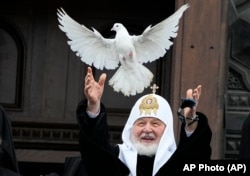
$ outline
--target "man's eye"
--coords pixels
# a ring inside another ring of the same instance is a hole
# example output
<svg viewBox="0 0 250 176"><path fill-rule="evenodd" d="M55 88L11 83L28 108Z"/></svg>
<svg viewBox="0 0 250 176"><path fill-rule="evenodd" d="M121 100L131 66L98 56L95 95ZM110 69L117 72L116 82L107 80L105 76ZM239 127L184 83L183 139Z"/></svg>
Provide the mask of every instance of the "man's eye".
<svg viewBox="0 0 250 176"><path fill-rule="evenodd" d="M141 122L140 123L139 121L138 126L142 126L146 123Z"/></svg>
<svg viewBox="0 0 250 176"><path fill-rule="evenodd" d="M159 126L159 123L155 122L154 124L153 122L153 126Z"/></svg>

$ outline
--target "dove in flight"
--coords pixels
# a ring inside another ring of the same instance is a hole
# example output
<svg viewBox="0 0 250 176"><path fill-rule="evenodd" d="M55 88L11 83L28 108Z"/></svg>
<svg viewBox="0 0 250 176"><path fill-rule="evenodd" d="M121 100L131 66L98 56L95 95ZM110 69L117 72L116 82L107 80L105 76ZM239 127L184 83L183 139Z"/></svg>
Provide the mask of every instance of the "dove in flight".
<svg viewBox="0 0 250 176"><path fill-rule="evenodd" d="M177 36L179 21L185 11L189 6L188 4L184 4L173 14L167 18L155 25L154 26L150 25L139 35L130 35L128 31L123 24L119 23L114 24L111 30L116 32L115 38L105 38L94 28L90 29L74 20L65 12L63 8L58 9L57 16L58 14L59 27L66 35L69 39L68 44L73 52L85 63L98 69L103 70L104 68L112 70L117 69L117 70L109 81L109 85L113 87L114 91L121 92L126 96L135 95L142 92L145 88L149 87L154 76L152 72L145 66L143 64L154 61L165 55L167 51L173 43L171 39Z"/></svg>

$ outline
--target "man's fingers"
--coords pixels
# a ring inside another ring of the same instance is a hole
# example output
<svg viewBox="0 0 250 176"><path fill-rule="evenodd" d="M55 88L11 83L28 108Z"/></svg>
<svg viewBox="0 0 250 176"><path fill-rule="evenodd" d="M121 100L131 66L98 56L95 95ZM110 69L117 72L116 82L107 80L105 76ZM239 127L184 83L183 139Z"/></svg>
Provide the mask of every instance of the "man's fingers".
<svg viewBox="0 0 250 176"><path fill-rule="evenodd" d="M201 87L202 87L200 84L199 87L198 85L196 89L194 89L194 91L193 96L196 101L198 101L201 94Z"/></svg>
<svg viewBox="0 0 250 176"><path fill-rule="evenodd" d="M89 94L89 93L91 86L92 85L86 84L84 90L85 95Z"/></svg>
<svg viewBox="0 0 250 176"><path fill-rule="evenodd" d="M106 74L104 72L100 77L98 83L100 86L103 86L105 82L106 78Z"/></svg>
<svg viewBox="0 0 250 176"><path fill-rule="evenodd" d="M197 90L198 98L199 98L201 94L201 90L202 86L200 84L197 88Z"/></svg>
<svg viewBox="0 0 250 176"><path fill-rule="evenodd" d="M192 99L193 97L193 90L192 89L188 89L186 93L186 98L188 98Z"/></svg>
<svg viewBox="0 0 250 176"><path fill-rule="evenodd" d="M92 72L92 68L90 67L87 68L87 73L85 77L85 84L89 84L93 79L94 81L93 73Z"/></svg>
<svg viewBox="0 0 250 176"><path fill-rule="evenodd" d="M88 71L87 75L91 78L93 78L93 74L92 69L91 67L88 67Z"/></svg>
<svg viewBox="0 0 250 176"><path fill-rule="evenodd" d="M91 68L89 67L88 66L87 71L85 78L85 83L91 74Z"/></svg>
<svg viewBox="0 0 250 176"><path fill-rule="evenodd" d="M90 67L88 67L87 70L88 73L92 74L92 68Z"/></svg>
<svg viewBox="0 0 250 176"><path fill-rule="evenodd" d="M186 98L191 98L197 100L199 100L199 98L201 94L201 87L203 86L200 85L198 86L196 87L198 88L193 89L195 90L189 89L187 90L186 94Z"/></svg>

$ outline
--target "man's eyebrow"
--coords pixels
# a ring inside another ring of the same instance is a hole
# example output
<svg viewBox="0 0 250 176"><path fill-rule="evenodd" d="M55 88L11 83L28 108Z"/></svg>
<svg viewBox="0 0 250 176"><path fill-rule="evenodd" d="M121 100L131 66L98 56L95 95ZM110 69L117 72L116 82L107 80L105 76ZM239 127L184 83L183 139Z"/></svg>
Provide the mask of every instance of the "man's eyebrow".
<svg viewBox="0 0 250 176"><path fill-rule="evenodd" d="M145 121L142 119L138 119L134 122Z"/></svg>
<svg viewBox="0 0 250 176"><path fill-rule="evenodd" d="M164 123L162 121L158 119L154 119L153 122L159 122Z"/></svg>

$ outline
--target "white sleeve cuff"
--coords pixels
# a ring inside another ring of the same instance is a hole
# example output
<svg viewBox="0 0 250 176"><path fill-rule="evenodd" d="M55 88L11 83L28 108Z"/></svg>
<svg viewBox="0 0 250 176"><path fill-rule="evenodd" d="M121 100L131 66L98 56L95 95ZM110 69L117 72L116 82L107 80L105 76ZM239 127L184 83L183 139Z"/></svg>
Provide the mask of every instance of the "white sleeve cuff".
<svg viewBox="0 0 250 176"><path fill-rule="evenodd" d="M96 114L89 111L86 111L89 117L91 118L95 118L99 115L100 111L100 109Z"/></svg>
<svg viewBox="0 0 250 176"><path fill-rule="evenodd" d="M194 131L190 131L186 130L186 129L185 127L186 136L189 137L193 134Z"/></svg>

